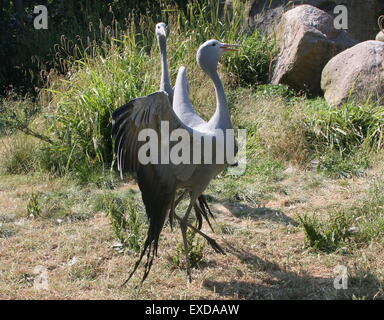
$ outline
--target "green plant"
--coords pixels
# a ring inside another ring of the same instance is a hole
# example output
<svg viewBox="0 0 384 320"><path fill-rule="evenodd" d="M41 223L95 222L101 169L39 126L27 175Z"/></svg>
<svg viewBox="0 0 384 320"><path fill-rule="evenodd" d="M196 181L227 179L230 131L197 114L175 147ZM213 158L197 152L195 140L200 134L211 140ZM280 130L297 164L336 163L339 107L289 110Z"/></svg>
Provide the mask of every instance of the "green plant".
<svg viewBox="0 0 384 320"><path fill-rule="evenodd" d="M231 79L231 83L234 87L239 86L243 86L256 85L267 82L271 71L272 63L278 52L276 42L269 36L263 35L256 29L250 36L242 35L243 38L240 42L241 46L238 54L226 56L224 61L225 69L228 73L227 77Z"/></svg>
<svg viewBox="0 0 384 320"><path fill-rule="evenodd" d="M303 164L309 159L308 146L311 142L306 139L307 135L304 119L305 119L300 103L293 103L287 104L286 99L279 95L271 96L268 93L267 96L256 96L258 102L261 102L257 111L257 137L262 145L274 157L279 160L296 164Z"/></svg>
<svg viewBox="0 0 384 320"><path fill-rule="evenodd" d="M334 177L357 175L364 169L369 167L372 154L382 149L383 145L384 127L383 115L384 107L377 105L346 103L338 108L330 107L323 98L309 100L304 97L295 97L291 91L283 86L262 85L252 94L253 100L245 101L253 113L247 109L243 111L235 105L235 109L243 119L241 124L246 126L251 140L257 140L256 146L261 145L276 159L295 164L306 165L313 160L316 160L318 169Z"/></svg>
<svg viewBox="0 0 384 320"><path fill-rule="evenodd" d="M190 267L193 268L198 268L199 264L203 258L203 253L205 246L205 242L200 239L197 235L195 231L191 230L187 230L187 240L189 253ZM183 242L179 242L176 246L176 250L175 255L169 257L169 261L175 266L179 268L185 268L185 258L184 247Z"/></svg>
<svg viewBox="0 0 384 320"><path fill-rule="evenodd" d="M15 14L14 5L8 1L1 6L0 13L1 18L0 31L3 36L0 39L0 58L2 62L0 66L0 94L9 87L16 87L19 92L31 91L35 93L44 85L46 81L51 81L52 74L57 73L65 74L74 60L81 58L85 51L90 55L94 44L100 44L124 30L126 19L134 18L137 23L141 15L147 15L152 23L166 18L166 9L178 9L183 10L186 6L186 2L179 0L163 0L159 1L143 0L132 0L128 1L118 0L84 0L80 2L72 0L60 1L49 0L42 2L47 6L49 14L49 28L43 31L34 29L30 19L24 19L20 16ZM30 0L22 2L25 14L32 14L34 6L42 3ZM146 28L137 35L146 34Z"/></svg>
<svg viewBox="0 0 384 320"><path fill-rule="evenodd" d="M87 1L83 7L89 13L91 38L84 43L81 32L77 42L66 36L61 37L57 45L55 59L60 59L60 67L71 76L66 78L50 75L46 90L40 92L39 102L34 104L39 112L28 112L28 122L23 112L29 110L27 106L22 107L20 112L9 118L14 120L7 122L7 126L35 136L44 142L41 146L41 169L60 174L74 172L82 183L88 182L95 170L108 167L113 161L113 154L111 136L111 113L119 106L134 98L153 92L158 88L159 76L159 65L158 50L153 30L154 24L154 16L127 14L124 28L117 20L104 19L95 27L94 19L103 13L99 2L93 10L89 10L90 6ZM191 94L194 104L198 106L210 99L214 107L214 102L207 87L202 85L204 76L195 64L195 56L198 46L209 38L216 38L224 42L239 43L242 47L241 51L233 56L233 60L224 60L225 73L230 72L229 76L223 78L229 81L232 77L247 82L252 75L263 76L270 58L267 53L274 43L255 32L248 38L243 26L244 2L237 0L232 2L231 11L226 5L222 11L219 5L210 1L189 2L181 11L175 4L164 2L159 7L167 8L156 18L167 22L172 31L168 40L168 48L172 78L174 78L180 65L188 65L191 86L196 87L200 95ZM110 9L120 10L120 6L115 2ZM211 110L205 107L201 112L209 114Z"/></svg>
<svg viewBox="0 0 384 320"><path fill-rule="evenodd" d="M358 231L356 235L356 238L359 243L368 243L373 240L376 240L384 244L384 181L382 176L373 182L368 192L368 196L362 203L362 204L354 209L356 218L356 227Z"/></svg>
<svg viewBox="0 0 384 320"><path fill-rule="evenodd" d="M327 174L333 178L350 177L354 175L357 176L362 173L362 170L368 168L370 164L370 160L369 153L362 152L358 150L354 152L352 150L347 154L340 154L340 152L334 150L330 150L319 156L319 162L317 166L317 169Z"/></svg>
<svg viewBox="0 0 384 320"><path fill-rule="evenodd" d="M332 252L342 247L351 238L352 234L350 231L351 225L351 218L344 212L335 212L330 215L327 221L322 222L314 215L310 216L306 214L298 216L299 221L305 232L305 245L319 251Z"/></svg>
<svg viewBox="0 0 384 320"><path fill-rule="evenodd" d="M38 149L39 145L36 140L23 134L15 134L10 136L3 139L0 143L0 168L2 173L9 174L28 174L34 172L38 169Z"/></svg>
<svg viewBox="0 0 384 320"><path fill-rule="evenodd" d="M11 237L16 234L16 230L15 232L14 228L10 228L3 226L0 223L0 239L3 238L7 238Z"/></svg>
<svg viewBox="0 0 384 320"><path fill-rule="evenodd" d="M41 194L38 192L32 192L29 197L28 203L27 206L27 216L31 217L36 218L40 217L41 213L40 200Z"/></svg>
<svg viewBox="0 0 384 320"><path fill-rule="evenodd" d="M300 223L304 230L305 236L305 245L319 251L332 252L337 250L344 246L348 246L354 244L360 246L366 246L373 240L384 241L384 197L383 178L378 178L371 186L365 199L360 201L356 207L340 209L329 214L327 219L321 220L313 214L312 216L305 214L298 216Z"/></svg>
<svg viewBox="0 0 384 320"><path fill-rule="evenodd" d="M131 199L124 201L118 198L106 197L104 201L104 205L106 208L106 213L108 216L115 236L122 245L129 250L136 252L139 252L144 238L144 226L145 226L143 217Z"/></svg>
<svg viewBox="0 0 384 320"><path fill-rule="evenodd" d="M307 135L307 139L311 141L312 148L321 153L328 148L338 151L342 156L355 152L356 147L361 147L374 150L380 150L384 144L384 120L383 116L384 112L384 107L368 104L360 105L352 103L348 103L344 104L338 108L328 106L324 99L317 99L308 102L305 107L305 119Z"/></svg>
<svg viewBox="0 0 384 320"><path fill-rule="evenodd" d="M0 100L0 133L2 131L8 134L14 133L17 129L27 135L32 136L49 143L53 141L48 137L34 129L31 125L36 116L41 110L39 104L28 95L20 96L17 95L13 92L8 92L6 96Z"/></svg>
<svg viewBox="0 0 384 320"><path fill-rule="evenodd" d="M236 228L233 226L229 224L225 223L220 223L222 224L218 224L219 230L220 233L226 235L231 235L235 233Z"/></svg>
<svg viewBox="0 0 384 320"><path fill-rule="evenodd" d="M84 167L105 166L112 162L111 123L111 112L124 103L132 99L152 92L157 89L159 76L158 59L158 50L153 31L154 24L148 16L142 16L135 18L130 15L127 24L127 32L116 33L100 44L92 44L91 54L85 51L80 60L76 60L71 69L72 74L71 81L64 80L52 82L48 90L51 100L51 105L55 105L55 114L48 114L49 131L55 143L47 149L47 153L62 154L56 167L65 167L63 171L72 170L84 173ZM239 18L232 18L230 27L225 26L218 16L218 7L207 2L197 3L188 4L186 11L172 11L168 12L170 28L172 32L169 41L169 50L172 61L171 75L175 73L182 60L186 61L190 64L195 64L195 53L198 45L210 37L214 36L220 39L234 38L240 31ZM184 41L190 37L192 41Z"/></svg>
<svg viewBox="0 0 384 320"><path fill-rule="evenodd" d="M68 273L69 279L72 281L91 281L96 279L98 275L99 271L99 268L97 262L91 261L89 262L81 262L70 266Z"/></svg>
<svg viewBox="0 0 384 320"><path fill-rule="evenodd" d="M258 85L255 89L255 93L256 97L260 96L265 99L270 98L284 98L289 103L290 99L294 98L296 93L289 86L280 84L275 85L273 84L261 84L263 85Z"/></svg>

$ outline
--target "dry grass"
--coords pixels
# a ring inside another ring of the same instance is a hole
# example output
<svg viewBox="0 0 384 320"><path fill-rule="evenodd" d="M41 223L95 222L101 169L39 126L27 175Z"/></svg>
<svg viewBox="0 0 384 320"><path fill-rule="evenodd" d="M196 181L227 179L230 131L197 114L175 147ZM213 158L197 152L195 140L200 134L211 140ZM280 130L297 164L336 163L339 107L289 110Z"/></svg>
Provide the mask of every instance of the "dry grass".
<svg viewBox="0 0 384 320"><path fill-rule="evenodd" d="M217 232L214 236L226 250L227 256L217 255L206 245L203 259L198 268L193 270L193 284L186 286L186 272L169 261L177 254L176 249L181 240L180 231L176 228L173 232L167 227L161 237L159 253L148 279L140 290L135 289L141 278L140 270L126 287L121 287L137 259L137 255L112 247L117 241L106 213L94 208L94 202L105 193L123 196L129 193L140 199L139 189L133 182L123 183L101 177L80 187L68 177L59 179L44 174L14 175L1 175L0 187L0 298L7 299L246 299L298 299L383 298L383 254L384 244L376 240L344 253L318 253L304 247L305 235L296 218L303 213L315 214L321 220L325 220L329 213L339 209L348 210L365 198L373 180L381 174L384 162L384 153L371 158L372 168L364 170L364 174L335 178L318 171L315 163L306 162L307 152L305 132L301 120L304 116L301 111L302 101L298 99L288 105L283 95L259 96L250 88L229 92L228 98L235 125L248 129L248 161L246 175L234 178L223 175L212 181L207 191L217 222L214 226ZM209 115L215 101L205 100L213 90L202 81L192 87L191 95L197 105ZM350 277L350 290L342 291L333 289L334 269L339 264L347 266ZM34 219L26 214L32 193L39 194L40 215ZM40 277L34 272L39 265L47 269L48 289L37 289L33 282ZM12 138L3 138L3 145L12 146ZM296 166L305 161L307 166Z"/></svg>
<svg viewBox="0 0 384 320"><path fill-rule="evenodd" d="M161 238L159 256L156 260L150 275L140 290L135 288L140 279L140 273L125 287L120 287L138 257L131 253L121 253L111 246L116 242L108 219L103 212L92 212L88 219L65 219L60 222L55 218L45 217L34 219L25 216L27 196L31 190L45 192L81 193L86 191L66 179L57 180L46 177L4 176L1 181L0 204L1 235L0 240L0 298L5 299L282 299L319 299L383 297L383 262L381 258L384 248L383 244L373 243L368 247L354 250L350 255L335 254L314 254L303 248L304 234L295 221L296 215L304 211L315 212L320 216L339 206L350 206L363 197L371 181L381 169L379 163L362 178L331 180L313 172L290 168L284 170L284 178L275 182L276 187L267 200L260 199L260 205L255 205L226 201L212 205L216 214L216 237L226 250L227 256L216 255L209 247L205 248L203 261L198 269L193 269L193 283L187 287L185 271L170 264L168 257L174 255L176 246L181 239L178 229L173 232L167 226ZM351 276L350 289L337 291L333 288L334 268L338 264L346 265ZM34 287L34 280L39 276L33 272L37 266L45 266L48 276L48 288L39 290ZM123 184L112 193L133 188L138 195L136 186ZM94 197L98 191L87 188L88 197ZM86 211L89 205L78 203Z"/></svg>
<svg viewBox="0 0 384 320"><path fill-rule="evenodd" d="M17 134L0 139L0 172L8 174L26 174L35 171L36 159L35 157L38 150L39 142L37 139L31 137L21 133L15 133Z"/></svg>
<svg viewBox="0 0 384 320"><path fill-rule="evenodd" d="M308 158L308 147L304 132L305 132L303 119L299 103L289 108L283 101L269 100L265 100L259 113L259 117L263 120L258 132L259 132L261 140L272 153L275 156L284 161L290 162L294 164L303 164Z"/></svg>

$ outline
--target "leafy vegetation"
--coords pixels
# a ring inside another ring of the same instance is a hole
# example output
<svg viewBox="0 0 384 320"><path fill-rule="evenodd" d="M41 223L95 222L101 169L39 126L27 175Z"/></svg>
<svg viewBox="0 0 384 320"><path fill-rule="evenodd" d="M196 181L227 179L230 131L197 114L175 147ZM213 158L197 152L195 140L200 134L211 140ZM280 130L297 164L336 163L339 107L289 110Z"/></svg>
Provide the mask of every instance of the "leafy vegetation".
<svg viewBox="0 0 384 320"><path fill-rule="evenodd" d="M194 230L187 230L187 241L189 250L188 255L189 253L190 267L193 268L198 268L200 263L203 258L203 254L205 246L205 242L200 238L199 238ZM181 240L176 246L176 251L174 255L169 257L169 261L175 266L179 268L185 269L185 255L183 242Z"/></svg>
<svg viewBox="0 0 384 320"><path fill-rule="evenodd" d="M270 99L260 98L260 93L254 95L254 99L257 100L258 108L255 115L250 119L255 126L261 143L277 158L283 161L306 166L314 159L317 163L317 168L322 171L334 176L341 176L358 174L361 170L369 167L370 153L380 151L383 146L383 135L384 125L382 115L384 111L383 106L368 105L357 105L352 102L345 104L339 108L334 108L327 105L324 99L308 100L302 97L290 97L289 93L282 91L275 95L263 90Z"/></svg>
<svg viewBox="0 0 384 320"><path fill-rule="evenodd" d="M38 166L39 161L38 148L38 144L35 139L32 138L23 134L17 134L7 139L3 139L2 144L2 149L0 155L0 169L3 174L28 174L35 171Z"/></svg>
<svg viewBox="0 0 384 320"><path fill-rule="evenodd" d="M271 73L272 63L273 59L277 56L277 46L274 39L269 36L263 35L257 30L251 34L245 37L245 39L241 40L241 45L239 54L226 56L224 62L226 72L231 80L231 85L235 87L240 86L245 86L263 84L268 82L268 77Z"/></svg>
<svg viewBox="0 0 384 320"><path fill-rule="evenodd" d="M82 54L67 57L66 61L73 61L68 70L67 79L53 77L48 83L48 88L40 93L40 101L34 108L32 102L23 107L14 109L11 104L3 107L4 111L1 121L11 128L21 130L40 139L44 142L41 148L46 160L42 166L46 170L61 174L73 171L78 172L82 177L86 167L91 171L107 167L112 163L111 122L111 112L120 105L134 98L157 90L159 79L158 49L154 34L154 21L148 16L135 17L130 15L127 19L125 32L118 24L102 27L99 35L102 40L90 43L88 47L76 50ZM201 87L203 74L196 67L195 54L199 45L209 38L216 38L223 41L239 43L242 47L240 54L224 61L225 68L232 68L226 78L228 83L232 81L244 85L254 85L266 79L274 53L274 42L258 33L253 33L249 39L243 29L242 20L243 4L239 1L234 2L232 14L225 11L220 17L219 6L204 1L189 3L184 10L163 11L163 16L158 18L168 22L171 34L168 42L171 62L171 74L173 79L180 65L191 66L189 76L192 87L198 82ZM203 88L201 96L193 97L196 105L206 101L207 89ZM39 125L39 129L32 129L36 121ZM42 111L37 118L35 108ZM256 80L251 74L258 75ZM147 70L144 75L141 70Z"/></svg>
<svg viewBox="0 0 384 320"><path fill-rule="evenodd" d="M322 221L314 214L310 216L306 214L299 216L299 220L305 232L306 238L305 245L319 251L331 252L345 248L351 249L351 245L368 245L371 241L376 240L383 243L384 237L384 213L383 206L384 202L383 179L381 178L373 184L367 198L357 207L342 209L337 210L331 213L326 221Z"/></svg>
<svg viewBox="0 0 384 320"><path fill-rule="evenodd" d="M119 0L86 0L81 2L72 0L57 1L51 0L36 1L31 0L22 2L23 6L18 10L15 3L21 1L5 1L0 8L0 16L1 20L0 29L2 36L0 40L0 56L2 63L0 67L0 95L11 88L21 93L30 92L37 95L39 88L45 85L46 81L50 81L55 72L66 74L72 63L77 59L81 59L84 53L92 54L93 45L102 43L107 39L123 30L127 19L133 20L133 15L147 14L154 22L162 18L161 11L171 7L185 10L185 1L177 0L164 0L160 1L140 0L123 1ZM34 6L43 4L47 6L49 17L47 30L34 30L33 19L37 16L33 12Z"/></svg>
<svg viewBox="0 0 384 320"><path fill-rule="evenodd" d="M39 217L41 213L40 202L40 194L35 192L30 193L30 197L27 206L27 216L35 218L37 218Z"/></svg>
<svg viewBox="0 0 384 320"><path fill-rule="evenodd" d="M116 238L118 239L122 246L127 249L134 252L139 252L145 236L145 222L144 217L140 211L139 211L131 198L128 198L124 200L118 197L111 197L109 194L104 200L103 206L105 207L106 213L110 220L111 225Z"/></svg>
<svg viewBox="0 0 384 320"><path fill-rule="evenodd" d="M329 217L329 220L324 223L318 221L315 216L311 217L307 215L300 216L299 219L304 229L306 236L306 245L320 251L331 252L337 250L350 239L352 233L348 230L351 228L351 223L346 215L341 212L336 212Z"/></svg>

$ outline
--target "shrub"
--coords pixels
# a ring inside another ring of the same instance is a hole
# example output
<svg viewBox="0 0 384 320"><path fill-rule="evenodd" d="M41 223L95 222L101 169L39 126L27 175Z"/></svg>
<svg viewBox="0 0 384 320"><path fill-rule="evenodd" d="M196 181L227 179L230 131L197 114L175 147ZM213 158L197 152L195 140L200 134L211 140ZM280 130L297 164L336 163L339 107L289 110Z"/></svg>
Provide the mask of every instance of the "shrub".
<svg viewBox="0 0 384 320"><path fill-rule="evenodd" d="M27 206L27 216L30 217L37 218L39 217L41 213L40 200L40 193L36 192L32 192L29 197L28 203Z"/></svg>
<svg viewBox="0 0 384 320"><path fill-rule="evenodd" d="M277 54L277 48L276 43L270 36L263 35L256 30L249 36L243 35L244 39L240 41L241 46L238 53L233 55L227 55L224 60L226 76L234 87L241 86L257 85L268 81L273 60Z"/></svg>
<svg viewBox="0 0 384 320"><path fill-rule="evenodd" d="M121 198L108 196L104 200L103 206L106 208L106 213L108 216L115 236L124 248L138 253L144 240L144 218L137 208L132 199L128 198L124 202Z"/></svg>
<svg viewBox="0 0 384 320"><path fill-rule="evenodd" d="M205 246L205 242L200 239L197 235L195 231L191 230L187 230L187 240L189 252L190 268L198 268L199 264L203 258L203 253ZM179 242L176 247L176 252L174 256L169 257L169 261L174 265L179 268L185 268L185 255L183 242Z"/></svg>
<svg viewBox="0 0 384 320"><path fill-rule="evenodd" d="M299 216L299 220L305 232L305 245L319 251L331 252L336 250L345 244L351 237L352 233L349 231L351 226L351 217L344 212L335 212L329 216L328 220L322 223L318 219L314 214L312 217L305 215Z"/></svg>

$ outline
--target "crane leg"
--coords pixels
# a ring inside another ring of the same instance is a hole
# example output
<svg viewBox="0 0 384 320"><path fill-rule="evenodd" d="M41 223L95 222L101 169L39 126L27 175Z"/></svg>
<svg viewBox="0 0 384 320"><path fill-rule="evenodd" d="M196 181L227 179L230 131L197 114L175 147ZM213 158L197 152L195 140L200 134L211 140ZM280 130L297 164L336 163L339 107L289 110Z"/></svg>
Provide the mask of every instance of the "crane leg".
<svg viewBox="0 0 384 320"><path fill-rule="evenodd" d="M187 191L183 191L181 195L179 197L175 202L174 205L174 207L175 209L180 202L184 196L186 192Z"/></svg>
<svg viewBox="0 0 384 320"><path fill-rule="evenodd" d="M176 214L175 215L175 210L177 206L180 202L184 196L186 192L187 191L183 191L182 193L176 201L173 201L173 203L170 211L169 218L171 230L173 230L173 219Z"/></svg>
<svg viewBox="0 0 384 320"><path fill-rule="evenodd" d="M190 265L189 252L187 238L187 229L188 225L187 223L189 215L193 206L194 201L191 200L185 215L184 216L181 220L180 222L180 226L183 239L184 248L184 252L185 256L187 273L188 282L191 283L192 281Z"/></svg>
<svg viewBox="0 0 384 320"><path fill-rule="evenodd" d="M219 253L225 255L227 254L225 252L221 247L214 239L210 237L200 230L192 225L188 223L187 222L187 226L193 230L197 233L201 235L202 237L206 239L209 244L216 253ZM182 219L177 215L175 213L175 217L181 224Z"/></svg>

